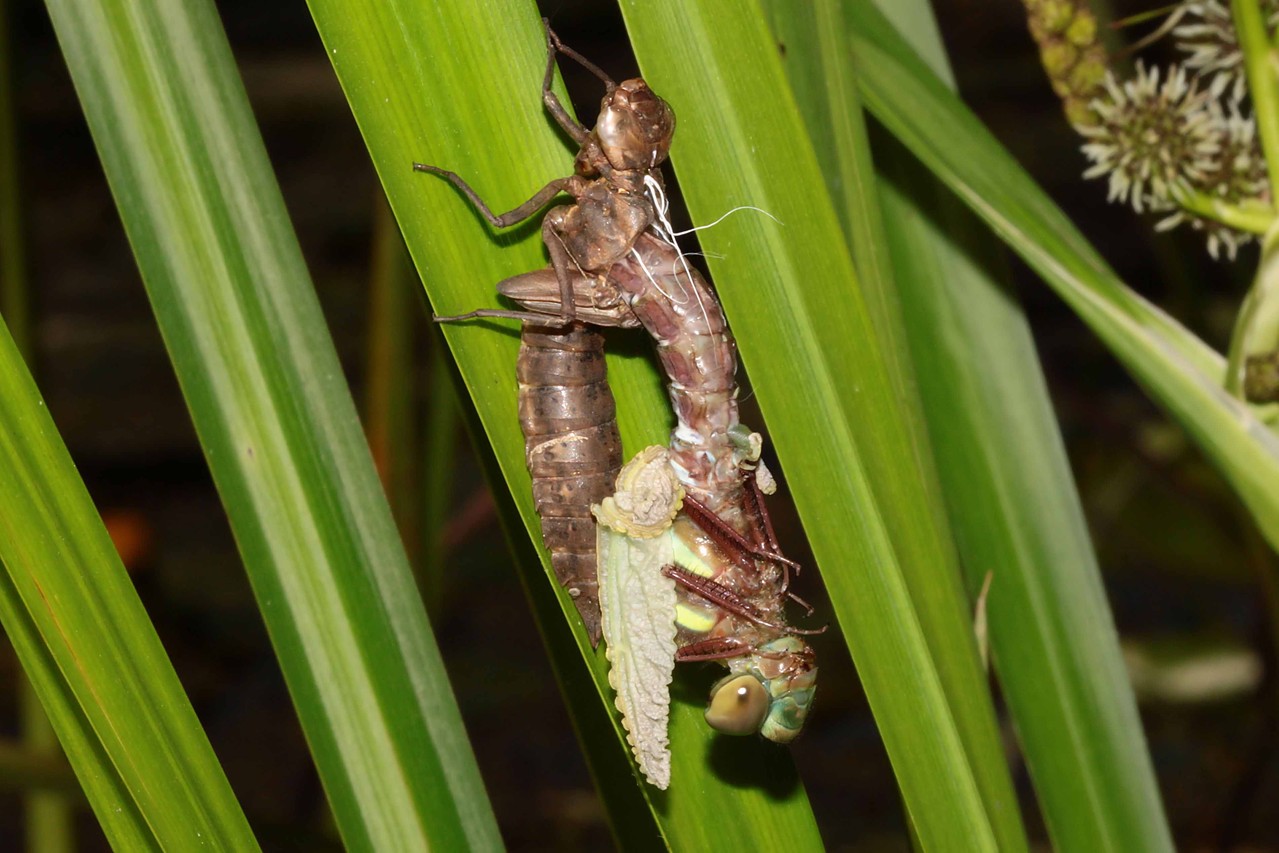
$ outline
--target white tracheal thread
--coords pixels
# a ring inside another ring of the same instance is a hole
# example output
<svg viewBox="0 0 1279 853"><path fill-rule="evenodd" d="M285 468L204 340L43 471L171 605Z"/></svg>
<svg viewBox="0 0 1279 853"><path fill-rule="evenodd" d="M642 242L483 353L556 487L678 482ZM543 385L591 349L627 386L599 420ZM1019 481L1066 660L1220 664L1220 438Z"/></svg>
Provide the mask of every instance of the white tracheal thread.
<svg viewBox="0 0 1279 853"><path fill-rule="evenodd" d="M686 256L678 242L678 237L716 226L732 214L744 210L751 210L761 213L784 227L784 223L766 210L750 205L744 205L732 208L711 223L701 226L695 226L683 231L675 232L669 218L669 201L660 183L651 175L645 175L644 182L647 193L655 208L657 215L657 221L652 227L657 236L676 250L679 262L690 282L693 280ZM664 290L633 248L632 253L655 288L675 304L681 304L687 300L687 294L683 294L683 299L678 299ZM694 295L697 299L704 321L707 315L705 307L701 300L700 294L694 287ZM679 276L676 270L672 267L672 276L679 282Z"/></svg>
<svg viewBox="0 0 1279 853"><path fill-rule="evenodd" d="M676 250L679 262L692 289L704 322L709 324L709 317L698 290L695 285L691 270L684 254L678 243L669 219L669 201L660 183L651 175L645 175L644 182L649 198L653 202L657 216L657 221L652 227L657 236ZM683 293L683 300L676 300L674 296L663 291L638 254L632 249L634 255L652 284L676 305L687 301L687 293ZM672 264L672 276L678 284L681 278Z"/></svg>
<svg viewBox="0 0 1279 853"><path fill-rule="evenodd" d="M674 232L674 237L684 236L702 230L708 229L717 225L723 221L729 216L737 212L745 210L749 210L761 213L771 219L776 223L784 227L784 222L764 209L755 206L747 205L742 205L730 209L714 221L706 225L692 227L684 231Z"/></svg>

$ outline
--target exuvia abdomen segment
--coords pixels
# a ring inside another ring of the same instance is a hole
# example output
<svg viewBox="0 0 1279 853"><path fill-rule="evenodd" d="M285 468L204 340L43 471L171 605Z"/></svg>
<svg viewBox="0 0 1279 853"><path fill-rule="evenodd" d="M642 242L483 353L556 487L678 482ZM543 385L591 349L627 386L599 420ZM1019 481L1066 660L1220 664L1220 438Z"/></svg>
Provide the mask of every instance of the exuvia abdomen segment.
<svg viewBox="0 0 1279 853"><path fill-rule="evenodd" d="M534 499L541 521L543 541L550 552L555 575L573 598L593 643L598 643L600 632L596 569L596 533L589 507L611 493L621 462L621 443L615 416L615 404L607 383L602 336L577 323L563 329L541 328L525 324L517 367L520 421L525 437L526 461L532 478Z"/></svg>

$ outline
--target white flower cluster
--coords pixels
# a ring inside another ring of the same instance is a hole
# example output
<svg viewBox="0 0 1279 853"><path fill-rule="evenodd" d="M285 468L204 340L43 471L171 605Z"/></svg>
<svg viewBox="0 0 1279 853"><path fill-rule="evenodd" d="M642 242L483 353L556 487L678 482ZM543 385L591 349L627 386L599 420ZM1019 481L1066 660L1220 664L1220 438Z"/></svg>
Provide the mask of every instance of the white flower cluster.
<svg viewBox="0 0 1279 853"><path fill-rule="evenodd" d="M1160 84L1160 69L1147 70L1139 61L1135 78L1121 84L1111 71L1105 81L1107 98L1098 98L1091 103L1099 122L1090 127L1079 128L1087 140L1082 151L1093 164L1084 174L1085 179L1109 175L1109 201L1130 202L1137 212L1160 208L1193 189L1214 166L1221 148L1211 106L1214 101L1212 90L1201 91L1182 67L1176 67Z"/></svg>
<svg viewBox="0 0 1279 853"><path fill-rule="evenodd" d="M1173 14L1172 38L1177 49L1188 55L1183 64L1204 77L1213 76L1226 78L1236 102L1241 101L1247 93L1242 54L1228 3L1217 0L1195 0L1182 3ZM1271 30L1279 25L1279 0L1262 0L1262 9Z"/></svg>
<svg viewBox="0 0 1279 853"><path fill-rule="evenodd" d="M1240 113L1237 103L1230 103L1227 117L1215 116L1214 125L1225 131L1219 135L1219 150L1215 158L1215 167L1203 176L1200 184L1210 198L1233 203L1243 200L1267 197L1269 192L1266 165L1259 148L1255 120ZM1254 239L1254 235L1237 231L1219 222L1191 214L1180 207L1172 206L1170 214L1156 224L1156 230L1166 231L1184 223L1205 234L1209 253L1215 260L1224 246L1228 259L1235 259L1239 246ZM1220 108L1214 105L1214 112L1220 113Z"/></svg>
<svg viewBox="0 0 1279 853"><path fill-rule="evenodd" d="M1085 138L1083 152L1092 164L1084 174L1085 179L1109 176L1109 200L1132 204L1134 210L1167 213L1155 228L1165 231L1184 223L1205 234L1210 254L1216 259L1223 251L1233 260L1239 247L1253 237L1186 210L1177 203L1192 194L1231 204L1258 199L1269 200L1266 165L1258 143L1254 117L1244 108L1247 91L1240 48L1228 6L1218 0L1181 3L1169 23L1177 48L1189 56L1163 73L1137 62L1136 77L1122 83L1108 71L1103 92L1089 104L1097 119L1093 125L1078 128ZM1279 0L1263 0L1270 26L1279 25Z"/></svg>

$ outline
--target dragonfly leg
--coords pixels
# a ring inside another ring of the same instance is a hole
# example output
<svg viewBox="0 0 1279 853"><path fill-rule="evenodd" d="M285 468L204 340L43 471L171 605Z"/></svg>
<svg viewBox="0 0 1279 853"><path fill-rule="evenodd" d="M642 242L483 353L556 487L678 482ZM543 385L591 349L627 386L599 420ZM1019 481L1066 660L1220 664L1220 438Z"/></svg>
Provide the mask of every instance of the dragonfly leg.
<svg viewBox="0 0 1279 853"><path fill-rule="evenodd" d="M755 649L753 645L732 637L717 637L695 641L677 649L675 656L676 661L683 662L718 660L742 656L750 653Z"/></svg>
<svg viewBox="0 0 1279 853"><path fill-rule="evenodd" d="M512 319L552 328L563 328L575 321L571 318L565 318L555 314L544 314L533 312L525 312L502 309L478 309L464 314L445 316L433 315L432 320L436 323L448 323L465 321L473 319L489 318Z"/></svg>
<svg viewBox="0 0 1279 853"><path fill-rule="evenodd" d="M764 532L766 548L776 555L781 555L781 548L764 501L763 496L756 478L753 473L749 472L745 474L746 486L746 493L752 503L752 512ZM796 563L792 566L798 575L802 567Z"/></svg>
<svg viewBox="0 0 1279 853"><path fill-rule="evenodd" d="M785 591L788 598L806 610L805 616L810 616L813 614L814 610L813 606L797 595L789 591Z"/></svg>
<svg viewBox="0 0 1279 853"><path fill-rule="evenodd" d="M773 551L753 545L738 532L703 504L691 496L685 496L684 508L689 517L740 566L745 569L754 570L752 558L774 563L799 572L799 564Z"/></svg>
<svg viewBox="0 0 1279 853"><path fill-rule="evenodd" d="M749 602L745 600L735 591L712 579L698 575L678 565L671 564L663 567L662 573L681 586L720 608L746 620L762 626L780 630L784 627L767 619Z"/></svg>
<svg viewBox="0 0 1279 853"><path fill-rule="evenodd" d="M499 228L506 228L530 218L548 202L562 191L572 193L580 179L573 176L553 180L539 190L525 202L513 209L501 214L495 214L472 187L460 175L437 166L414 162L413 170L437 175L446 179L465 195L472 204L490 223Z"/></svg>
<svg viewBox="0 0 1279 853"><path fill-rule="evenodd" d="M561 235L561 228L564 224L565 214L563 208L549 211L542 221L542 236L559 286L560 304L559 318L566 323L576 319L576 302L573 285L574 281L573 272L577 271L585 278L585 274L569 251Z"/></svg>
<svg viewBox="0 0 1279 853"><path fill-rule="evenodd" d="M745 475L745 493L749 505L748 509L756 523L752 526L758 530L762 529L765 549L775 555L781 556L781 549L756 478L748 471ZM791 565L783 563L783 575L780 591L790 596L789 590ZM793 566L795 574L799 574L801 567L796 562Z"/></svg>
<svg viewBox="0 0 1279 853"><path fill-rule="evenodd" d="M542 19L547 41L547 63L542 86L542 98L544 105L556 121L574 140L579 145L583 145L589 137L589 131L569 114L552 90L556 52L563 53L576 61L593 74L603 80L609 92L615 87L615 83L596 66L574 51L563 44L551 28L547 18Z"/></svg>
<svg viewBox="0 0 1279 853"><path fill-rule="evenodd" d="M801 629L768 619L756 607L733 590L716 581L691 572L681 566L672 564L662 567L662 573L681 586L720 608L750 622L785 634L796 635L809 635L825 633L827 626L817 629Z"/></svg>

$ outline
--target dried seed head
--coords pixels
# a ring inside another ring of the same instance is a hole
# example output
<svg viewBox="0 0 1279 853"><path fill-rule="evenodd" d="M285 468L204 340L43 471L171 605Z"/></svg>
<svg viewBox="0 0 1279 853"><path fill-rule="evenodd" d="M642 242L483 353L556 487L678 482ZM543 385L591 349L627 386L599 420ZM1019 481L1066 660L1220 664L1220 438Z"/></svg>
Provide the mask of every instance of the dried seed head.
<svg viewBox="0 0 1279 853"><path fill-rule="evenodd" d="M1131 203L1135 210L1164 209L1203 181L1216 167L1221 148L1221 136L1209 107L1216 92L1200 90L1182 67L1173 66L1161 84L1159 69L1148 70L1138 62L1136 77L1120 84L1111 72L1105 78L1105 94L1089 103L1098 120L1093 126L1078 128L1086 140L1082 151L1093 164L1084 174L1085 179L1109 175L1109 200Z"/></svg>
<svg viewBox="0 0 1279 853"><path fill-rule="evenodd" d="M1228 0L1186 0L1174 6L1165 24L1145 43L1172 33L1177 48L1187 59L1162 71L1137 64L1135 77L1122 83L1109 71L1087 104L1086 121L1075 119L1076 129L1086 138L1082 149L1091 164L1084 174L1086 178L1108 176L1109 200L1130 203L1135 210L1164 214L1155 229L1168 230L1184 223L1205 235L1210 254L1216 259L1223 252L1233 260L1239 246L1255 238L1184 208L1183 204L1206 212L1205 200L1243 207L1269 201L1269 184L1265 161L1258 143L1255 122L1244 106L1247 93L1242 54ZM1032 32L1041 46L1041 54L1052 75L1046 44L1076 19L1075 0L1023 0L1030 14ZM1279 0L1259 0L1272 33L1279 24ZM1060 95L1064 87L1055 80Z"/></svg>
<svg viewBox="0 0 1279 853"><path fill-rule="evenodd" d="M1024 0L1030 32L1039 48L1041 61L1056 93L1062 100L1067 119L1078 128L1091 126L1098 120L1091 107L1092 101L1100 94L1107 71L1107 60L1104 49L1098 40L1096 19L1082 0Z"/></svg>

